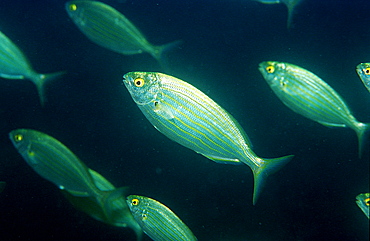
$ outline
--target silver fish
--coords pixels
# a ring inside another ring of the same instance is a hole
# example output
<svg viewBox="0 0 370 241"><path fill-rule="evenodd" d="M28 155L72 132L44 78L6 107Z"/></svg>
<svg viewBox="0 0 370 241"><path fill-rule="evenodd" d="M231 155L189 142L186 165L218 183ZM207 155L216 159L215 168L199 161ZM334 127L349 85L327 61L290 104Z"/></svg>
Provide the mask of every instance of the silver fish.
<svg viewBox="0 0 370 241"><path fill-rule="evenodd" d="M25 55L22 52L11 40L0 31L0 77L8 79L27 79L32 81L36 85L41 104L44 105L46 101L45 88L45 83L63 74L65 72L59 72L48 74L41 74L34 71Z"/></svg>
<svg viewBox="0 0 370 241"><path fill-rule="evenodd" d="M344 101L336 91L316 75L302 68L292 64L272 61L260 62L259 69L264 78L278 97L284 104L295 112L326 126L333 127L348 127L352 129L357 133L359 145L359 155L361 156L363 148L363 144L366 132L370 129L370 125L357 121Z"/></svg>
<svg viewBox="0 0 370 241"><path fill-rule="evenodd" d="M226 164L245 164L249 166L253 172L254 176L254 182L253 203L255 204L265 180L267 176L288 162L294 156L288 156L272 159L268 159L259 157L252 151L250 141L243 129L231 115L205 94L193 86L181 80L171 76L160 73L146 72L131 72L124 75L123 81L136 104L146 117L156 129L172 140L216 162Z"/></svg>
<svg viewBox="0 0 370 241"><path fill-rule="evenodd" d="M126 55L139 54L145 52L149 53L157 60L161 62L162 53L166 50L181 43L177 41L161 46L156 46L149 43L141 32L122 14L110 6L98 1L71 1L66 3L66 10L69 15L76 25L86 37L96 44L115 52Z"/></svg>
<svg viewBox="0 0 370 241"><path fill-rule="evenodd" d="M41 132L29 129L18 129L10 132L9 136L13 144L25 160L39 175L58 186L66 195L70 202L93 217L112 225L123 227L127 226L131 228L136 232L138 239L141 239L142 233L141 229L133 218L128 209L125 198L125 188L116 188L98 173L90 169L81 161L65 146L53 137Z"/></svg>
<svg viewBox="0 0 370 241"><path fill-rule="evenodd" d="M149 237L155 241L196 241L197 239L188 227L182 222L180 218L167 207L161 203L151 198L135 195L131 195L127 197L127 203L134 217L139 224L143 230Z"/></svg>

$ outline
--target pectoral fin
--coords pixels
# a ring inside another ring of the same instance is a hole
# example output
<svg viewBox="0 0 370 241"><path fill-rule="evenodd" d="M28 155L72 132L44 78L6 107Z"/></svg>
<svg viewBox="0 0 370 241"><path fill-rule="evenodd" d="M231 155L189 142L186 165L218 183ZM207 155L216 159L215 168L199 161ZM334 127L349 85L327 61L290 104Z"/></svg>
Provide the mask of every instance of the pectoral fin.
<svg viewBox="0 0 370 241"><path fill-rule="evenodd" d="M171 110L166 106L162 103L158 102L160 101L155 101L154 104L154 109L153 107L154 112L155 112L159 115L168 120L174 119L175 118Z"/></svg>

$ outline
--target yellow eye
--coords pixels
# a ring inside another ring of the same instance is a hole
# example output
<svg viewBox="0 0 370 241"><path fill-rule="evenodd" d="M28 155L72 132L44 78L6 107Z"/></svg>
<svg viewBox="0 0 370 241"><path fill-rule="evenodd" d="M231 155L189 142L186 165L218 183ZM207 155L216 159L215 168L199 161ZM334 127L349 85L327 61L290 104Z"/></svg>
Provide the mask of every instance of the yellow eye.
<svg viewBox="0 0 370 241"><path fill-rule="evenodd" d="M266 71L269 73L273 73L275 71L275 67L271 65L267 67L266 66Z"/></svg>
<svg viewBox="0 0 370 241"><path fill-rule="evenodd" d="M69 5L70 12L71 11L76 11L77 9L77 8L76 4L73 4Z"/></svg>
<svg viewBox="0 0 370 241"><path fill-rule="evenodd" d="M366 206L370 206L370 198L366 198L364 201L365 201Z"/></svg>
<svg viewBox="0 0 370 241"><path fill-rule="evenodd" d="M370 75L370 67L366 68L363 70L363 71L365 75Z"/></svg>
<svg viewBox="0 0 370 241"><path fill-rule="evenodd" d="M19 134L18 134L14 136L14 140L17 142L19 142L23 140L23 135Z"/></svg>
<svg viewBox="0 0 370 241"><path fill-rule="evenodd" d="M142 78L138 78L134 80L134 83L136 87L142 87L145 83L144 79Z"/></svg>
<svg viewBox="0 0 370 241"><path fill-rule="evenodd" d="M139 204L139 200L137 199L132 199L131 204L135 206Z"/></svg>

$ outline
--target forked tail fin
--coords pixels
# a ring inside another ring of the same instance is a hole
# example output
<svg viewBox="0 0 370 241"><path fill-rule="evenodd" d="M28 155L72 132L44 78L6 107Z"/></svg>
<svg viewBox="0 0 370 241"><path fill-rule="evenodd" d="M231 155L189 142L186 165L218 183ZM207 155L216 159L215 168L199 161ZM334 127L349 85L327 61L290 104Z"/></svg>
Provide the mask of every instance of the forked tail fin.
<svg viewBox="0 0 370 241"><path fill-rule="evenodd" d="M167 44L162 45L157 47L155 52L151 53L153 57L157 60L163 69L166 70L168 69L168 62L165 56L165 53L170 50L182 44L184 42L181 40L176 40L178 41L171 42Z"/></svg>
<svg viewBox="0 0 370 241"><path fill-rule="evenodd" d="M279 157L281 158L267 159L262 159L263 163L260 167L256 167L253 171L254 179L254 184L253 201L253 205L255 205L257 201L259 196L268 176L273 173L277 171L287 163L295 156L292 155L288 155L290 156Z"/></svg>
<svg viewBox="0 0 370 241"><path fill-rule="evenodd" d="M44 105L46 101L45 89L45 85L46 83L51 81L64 74L66 73L63 71L61 72L59 72L47 74L40 74L34 75L37 77L32 78L32 80L36 86L40 100L41 105L44 106Z"/></svg>

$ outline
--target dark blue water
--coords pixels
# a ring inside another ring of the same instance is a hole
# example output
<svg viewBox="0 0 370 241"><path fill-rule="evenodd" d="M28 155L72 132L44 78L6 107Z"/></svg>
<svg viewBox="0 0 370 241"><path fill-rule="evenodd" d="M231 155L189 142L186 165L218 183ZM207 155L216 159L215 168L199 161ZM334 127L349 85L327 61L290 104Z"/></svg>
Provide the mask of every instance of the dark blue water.
<svg viewBox="0 0 370 241"><path fill-rule="evenodd" d="M46 133L61 141L91 168L97 171L117 186L131 186L130 193L152 197L170 207L190 228L199 240L231 241L260 240L369 240L369 221L354 202L357 194L369 191L369 143L361 160L357 154L357 139L353 130L328 128L296 114L283 105L270 89L258 71L258 64L262 61L273 60L289 62L304 67L324 79L345 99L357 119L364 122L370 122L370 96L357 76L354 68L359 62L370 62L370 5L368 0L306 0L297 8L292 30L286 30L286 9L284 5L266 5L245 0L150 1L146 0L104 1L124 14L155 44L162 44L180 39L184 41L182 45L168 53L169 68L167 72L192 84L207 94L232 114L246 130L259 157L273 157L294 154L296 158L269 179L256 206L252 205L253 180L251 170L245 166L231 166L217 164L171 141L154 129L135 105L121 80L124 73L137 70L150 71L162 71L157 62L149 55L122 56L91 43L77 28L65 12L64 1L52 0L25 1L17 0L2 0L0 11L0 29L22 49L36 70L43 73L66 70L66 75L47 86L47 105L42 109L34 85L29 81L0 79L0 181L7 181L7 187L0 196L0 240L135 240L135 234L129 229L112 227L95 220L73 208L54 185L38 176L24 161L7 138L9 131L19 128L32 128Z"/></svg>

